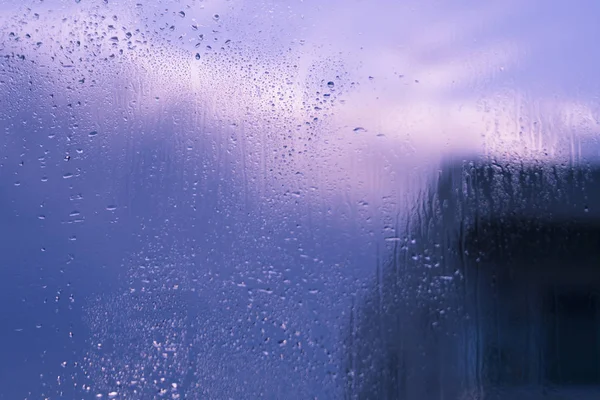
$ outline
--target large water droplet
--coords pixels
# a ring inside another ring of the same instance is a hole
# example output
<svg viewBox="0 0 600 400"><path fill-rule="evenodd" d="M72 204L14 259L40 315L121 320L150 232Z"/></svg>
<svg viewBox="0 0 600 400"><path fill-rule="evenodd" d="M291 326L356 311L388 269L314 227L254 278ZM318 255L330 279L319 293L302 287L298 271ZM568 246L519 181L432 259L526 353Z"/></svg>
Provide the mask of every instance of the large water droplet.
<svg viewBox="0 0 600 400"><path fill-rule="evenodd" d="M333 81L329 81L327 84L327 85L329 88L333 88L335 85Z"/></svg>

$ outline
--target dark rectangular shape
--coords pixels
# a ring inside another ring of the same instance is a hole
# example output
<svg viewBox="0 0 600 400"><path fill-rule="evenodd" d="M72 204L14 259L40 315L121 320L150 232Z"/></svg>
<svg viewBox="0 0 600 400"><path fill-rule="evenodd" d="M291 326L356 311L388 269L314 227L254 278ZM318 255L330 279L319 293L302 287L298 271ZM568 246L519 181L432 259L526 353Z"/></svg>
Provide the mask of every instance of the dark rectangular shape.
<svg viewBox="0 0 600 400"><path fill-rule="evenodd" d="M546 367L546 376L548 383L561 386L566 385L600 385L600 370L598 312L598 297L595 292L586 288L582 288L578 290L553 290L548 298L547 331L546 351L544 356Z"/></svg>

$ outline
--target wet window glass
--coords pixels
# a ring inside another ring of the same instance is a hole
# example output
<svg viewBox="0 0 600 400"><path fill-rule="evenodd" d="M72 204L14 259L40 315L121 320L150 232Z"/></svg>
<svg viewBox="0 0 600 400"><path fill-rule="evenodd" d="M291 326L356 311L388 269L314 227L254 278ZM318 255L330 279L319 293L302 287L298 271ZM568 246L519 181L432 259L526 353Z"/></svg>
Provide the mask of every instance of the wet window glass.
<svg viewBox="0 0 600 400"><path fill-rule="evenodd" d="M379 0L177 0L0 0L0 341L0 399L322 399L453 400L598 399L600 394L600 88L598 47L600 8L595 2Z"/></svg>

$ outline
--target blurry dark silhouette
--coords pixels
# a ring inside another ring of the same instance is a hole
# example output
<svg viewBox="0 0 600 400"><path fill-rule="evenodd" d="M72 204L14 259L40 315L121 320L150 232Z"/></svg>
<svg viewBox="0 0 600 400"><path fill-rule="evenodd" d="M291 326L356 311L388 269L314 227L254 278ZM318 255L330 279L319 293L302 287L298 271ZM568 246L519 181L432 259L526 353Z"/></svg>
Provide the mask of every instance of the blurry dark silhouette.
<svg viewBox="0 0 600 400"><path fill-rule="evenodd" d="M411 214L404 219L404 234L394 238L391 259L377 271L376 281L369 293L353 307L347 335L345 367L347 374L346 399L446 400L505 399L591 399L600 396L600 172L600 168L587 166L511 163L477 161L447 165Z"/></svg>

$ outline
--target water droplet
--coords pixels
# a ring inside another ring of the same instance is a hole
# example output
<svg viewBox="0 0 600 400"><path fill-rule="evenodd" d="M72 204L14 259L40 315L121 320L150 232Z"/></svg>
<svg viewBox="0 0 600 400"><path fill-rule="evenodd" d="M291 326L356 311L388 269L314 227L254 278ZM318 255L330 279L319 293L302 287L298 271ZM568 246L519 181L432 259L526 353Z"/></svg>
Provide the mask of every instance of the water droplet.
<svg viewBox="0 0 600 400"><path fill-rule="evenodd" d="M182 18L184 18L186 15L184 11L181 11L177 14Z"/></svg>
<svg viewBox="0 0 600 400"><path fill-rule="evenodd" d="M196 60L200 60L201 57L199 53L196 53L195 58Z"/></svg>
<svg viewBox="0 0 600 400"><path fill-rule="evenodd" d="M333 88L335 85L333 81L329 81L327 84L327 85L329 88Z"/></svg>
<svg viewBox="0 0 600 400"><path fill-rule="evenodd" d="M352 130L357 133L366 132L366 129L362 127L357 127Z"/></svg>
<svg viewBox="0 0 600 400"><path fill-rule="evenodd" d="M45 220L46 216L45 218L45 215L40 215L39 214L38 219L43 220Z"/></svg>
<svg viewBox="0 0 600 400"><path fill-rule="evenodd" d="M117 209L117 206L115 205L108 205L106 208L106 210L111 211L113 211Z"/></svg>
<svg viewBox="0 0 600 400"><path fill-rule="evenodd" d="M218 21L220 17L219 14L214 14L213 17L214 20L217 21Z"/></svg>
<svg viewBox="0 0 600 400"><path fill-rule="evenodd" d="M116 397L118 394L118 392L114 391L113 392L109 392L108 395L109 398L116 398Z"/></svg>
<svg viewBox="0 0 600 400"><path fill-rule="evenodd" d="M68 179L73 177L73 174L71 173L65 173L63 176L64 179Z"/></svg>
<svg viewBox="0 0 600 400"><path fill-rule="evenodd" d="M99 133L96 131L91 131L88 135L89 137L93 137L97 135Z"/></svg>

